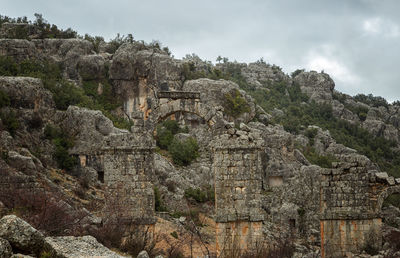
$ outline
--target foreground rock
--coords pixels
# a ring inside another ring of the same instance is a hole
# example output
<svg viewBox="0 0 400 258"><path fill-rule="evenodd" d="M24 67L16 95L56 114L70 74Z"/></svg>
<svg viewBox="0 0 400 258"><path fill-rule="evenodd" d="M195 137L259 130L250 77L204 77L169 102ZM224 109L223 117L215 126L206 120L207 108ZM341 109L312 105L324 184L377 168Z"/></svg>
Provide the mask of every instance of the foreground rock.
<svg viewBox="0 0 400 258"><path fill-rule="evenodd" d="M29 224L23 220L14 215L9 215L3 217L0 221L0 237L6 239L12 246L14 251L20 251L26 253L32 253L39 254L43 246L44 240L43 234L36 230Z"/></svg>
<svg viewBox="0 0 400 258"><path fill-rule="evenodd" d="M12 253L12 250L11 246L7 240L0 238L0 257L8 258L11 257Z"/></svg>
<svg viewBox="0 0 400 258"><path fill-rule="evenodd" d="M68 258L79 257L123 257L111 251L98 242L94 237L90 236L77 237L69 236L65 236L63 237L47 237L45 240L45 249L49 251L52 257Z"/></svg>

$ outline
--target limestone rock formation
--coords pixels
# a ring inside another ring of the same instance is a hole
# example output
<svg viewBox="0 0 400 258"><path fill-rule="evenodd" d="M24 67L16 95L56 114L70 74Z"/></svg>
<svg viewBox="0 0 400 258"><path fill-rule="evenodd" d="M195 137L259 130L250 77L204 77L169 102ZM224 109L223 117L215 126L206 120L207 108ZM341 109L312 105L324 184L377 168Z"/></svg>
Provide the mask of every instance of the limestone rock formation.
<svg viewBox="0 0 400 258"><path fill-rule="evenodd" d="M238 123L243 122L247 123L256 116L256 106L252 97L248 95L242 90L239 87L236 83L226 80L222 80L199 79L195 80L186 81L181 89L185 91L196 92L200 92L200 97L203 104L211 106L217 109L222 106L224 107L227 101L227 94L234 95L236 91L240 92L240 96L245 99L247 104L249 107L249 111L241 114L235 118L238 122ZM232 120L233 118L226 115L229 112L225 111L225 118L228 120Z"/></svg>
<svg viewBox="0 0 400 258"><path fill-rule="evenodd" d="M11 245L16 250L25 251L23 252L39 254L42 249L44 242L44 238L43 234L38 231L26 222L14 215L8 215L0 219L0 237L6 239Z"/></svg>
<svg viewBox="0 0 400 258"><path fill-rule="evenodd" d="M116 258L123 257L105 247L98 242L94 237L90 236L77 237L69 236L62 237L45 237L45 249L48 250L51 255L55 257L65 258L84 257L105 257Z"/></svg>
<svg viewBox="0 0 400 258"><path fill-rule="evenodd" d="M101 111L96 111L74 106L70 106L67 111L59 114L58 120L64 130L75 139L75 144L70 153L92 153L99 150L105 136L109 136L110 134L127 133L126 130L119 129L114 127L112 121L103 115Z"/></svg>
<svg viewBox="0 0 400 258"><path fill-rule="evenodd" d="M9 97L11 102L11 106L17 108L22 108L33 109L37 111L45 109L51 109L55 107L52 95L48 90L44 89L43 85L40 79L38 79L27 77L0 77L0 90L4 91Z"/></svg>
<svg viewBox="0 0 400 258"><path fill-rule="evenodd" d="M310 98L310 100L314 100L318 103L330 102L332 99L332 95L335 85L333 81L328 74L324 73L318 73L314 71L309 72L302 72L293 79L295 83L299 85L303 93L307 94Z"/></svg>
<svg viewBox="0 0 400 258"><path fill-rule="evenodd" d="M271 65L261 62L254 63L249 63L248 65L244 64L241 70L242 75L244 76L249 84L257 87L261 87L262 83L267 81L274 82L289 81L289 77L276 65Z"/></svg>
<svg viewBox="0 0 400 258"><path fill-rule="evenodd" d="M0 39L0 54L5 56L9 56L13 58L15 61L20 62L27 59L34 58L38 58L38 54L36 50L34 42L26 40L20 39Z"/></svg>
<svg viewBox="0 0 400 258"><path fill-rule="evenodd" d="M97 54L98 55L88 55L80 56L77 66L79 74L83 80L97 80L104 79L106 74L106 68L107 60L103 57L105 56L101 55Z"/></svg>
<svg viewBox="0 0 400 258"><path fill-rule="evenodd" d="M2 238L0 238L0 257L6 258L10 258L12 254L12 248L9 242L6 240Z"/></svg>

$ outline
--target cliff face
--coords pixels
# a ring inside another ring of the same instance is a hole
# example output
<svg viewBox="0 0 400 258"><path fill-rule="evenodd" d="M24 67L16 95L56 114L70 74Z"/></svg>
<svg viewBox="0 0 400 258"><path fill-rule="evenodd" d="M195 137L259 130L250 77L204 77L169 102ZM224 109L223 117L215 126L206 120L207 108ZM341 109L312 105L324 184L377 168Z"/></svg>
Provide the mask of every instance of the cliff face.
<svg viewBox="0 0 400 258"><path fill-rule="evenodd" d="M391 144L387 148L395 154L399 147L400 107L382 102L368 102L372 98L353 97L337 92L333 80L325 73L298 71L292 76L286 75L279 67L261 62L248 64L228 63L215 65L195 59L176 60L159 48L139 42L124 43L113 53L106 52L106 47L95 48L91 41L79 39L4 39L0 40L0 57L12 57L16 67L31 62L56 64L61 69L55 83L45 76L37 78L16 76L35 73L23 73L18 69L14 76L0 76L0 91L5 96L1 105L0 136L2 158L0 164L2 190L0 197L0 213L7 213L21 206L32 205L33 209L21 214L46 234L75 234L78 230L98 236L102 226L129 223L154 225L157 211L169 210L170 215L181 217L182 224L193 208L216 220L217 237L200 232L212 242L217 242L217 253L226 238L222 233L238 221L248 221L238 226L243 230L241 240L251 242L252 237L262 236L263 241L279 244L293 232L299 246L294 250L299 255L319 252L321 225L320 221L321 197L320 192L329 168L341 175L355 168L374 180L380 171L379 165L395 161L394 157L353 148L338 133L338 125L358 133L363 127L375 141ZM165 120L176 120L178 129L169 135L170 142L183 142L188 139L195 139L199 148L195 159L184 166L177 165L172 147L164 148L160 143L161 133L168 128ZM60 213L59 219L82 220L70 227L66 225L46 227L43 221L56 219L41 216L50 206ZM314 114L304 114L303 110L310 110L316 107L325 110L335 125L316 121ZM397 185L400 181L386 175L381 187ZM293 127L284 119L294 115L308 122L300 121ZM338 195L329 201L346 210L350 205L340 204L342 196ZM61 93L68 95L66 110L59 109ZM117 128L115 121L132 122L124 129ZM34 202L38 197L49 202L48 208ZM70 87L73 97L62 91L62 87ZM355 141L360 137L353 132L351 139ZM255 229L244 234L244 227ZM2 31L7 35L8 25Z"/></svg>

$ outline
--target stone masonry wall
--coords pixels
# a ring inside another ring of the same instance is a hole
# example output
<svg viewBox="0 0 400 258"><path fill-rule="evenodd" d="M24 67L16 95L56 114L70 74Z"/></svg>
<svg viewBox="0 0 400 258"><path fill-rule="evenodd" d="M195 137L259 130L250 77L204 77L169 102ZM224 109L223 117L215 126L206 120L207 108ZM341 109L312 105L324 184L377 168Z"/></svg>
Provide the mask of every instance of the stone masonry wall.
<svg viewBox="0 0 400 258"><path fill-rule="evenodd" d="M321 251L322 257L343 257L347 252L360 253L367 244L372 244L379 248L381 244L381 237L380 232L381 220L375 210L376 202L377 190L373 182L374 174L368 170L368 162L365 160L359 160L355 159L350 162L333 163L333 169L326 169L322 171L321 192Z"/></svg>
<svg viewBox="0 0 400 258"><path fill-rule="evenodd" d="M154 196L153 187L149 177L152 173L153 165L153 153L152 149L131 149L116 149L108 150L104 155L104 181L107 187L106 196L106 212L111 215L116 215L127 224L131 223L140 224L155 224L154 203Z"/></svg>
<svg viewBox="0 0 400 258"><path fill-rule="evenodd" d="M116 135L109 138L107 142L107 147L103 148L104 176L104 181L106 185L106 204L105 212L111 217L115 216L126 225L133 223L149 225L155 223L155 207L153 186L151 182L154 167L153 144L151 138L147 135L143 135L137 139L129 139L136 136L130 135Z"/></svg>
<svg viewBox="0 0 400 258"><path fill-rule="evenodd" d="M258 140L257 136L243 131L235 132L231 130L232 134L225 134L220 136L215 139L213 151L213 162L212 167L215 178L215 198L216 218L217 226L216 231L217 253L223 257L227 257L235 251L242 251L252 249L258 241L262 241L262 222L264 218L261 206L262 176L262 145Z"/></svg>
<svg viewBox="0 0 400 258"><path fill-rule="evenodd" d="M381 242L380 229L383 221L379 218L374 219L344 220L322 220L320 225L321 235L321 252L324 257L345 257L347 252L358 253L366 247L366 243L375 244L379 247L379 243Z"/></svg>

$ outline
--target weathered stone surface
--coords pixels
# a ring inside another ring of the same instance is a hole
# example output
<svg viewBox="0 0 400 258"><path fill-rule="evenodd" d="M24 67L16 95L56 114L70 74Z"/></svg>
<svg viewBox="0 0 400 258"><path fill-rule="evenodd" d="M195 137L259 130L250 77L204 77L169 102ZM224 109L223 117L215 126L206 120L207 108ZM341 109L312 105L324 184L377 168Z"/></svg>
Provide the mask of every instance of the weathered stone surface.
<svg viewBox="0 0 400 258"><path fill-rule="evenodd" d="M12 248L9 242L6 240L2 238L0 238L0 257L4 258L8 258L11 257L12 253Z"/></svg>
<svg viewBox="0 0 400 258"><path fill-rule="evenodd" d="M17 108L26 108L33 109L37 111L44 108L48 109L50 108L54 108L54 102L52 98L52 94L44 88L42 83L40 79L33 78L27 77L0 77L0 90L4 91L10 98L11 106Z"/></svg>
<svg viewBox="0 0 400 258"><path fill-rule="evenodd" d="M245 99L248 105L249 105L250 111L242 114L235 120L241 121L246 123L253 119L255 115L256 105L255 107L254 101L251 96L247 95L244 91L240 90L238 85L232 81L222 80L212 80L202 78L204 79L191 80L185 82L182 88L185 91L191 91L200 92L200 96L202 104L210 106L216 108L220 106L224 106L227 100L226 97L227 94L232 94L236 91L239 91L241 96ZM224 117L229 121L233 121L233 118L228 117L225 113Z"/></svg>
<svg viewBox="0 0 400 258"><path fill-rule="evenodd" d="M154 175L154 159L152 138L148 137L143 137L141 142L137 141L126 141L125 146L121 145L117 145L119 141L110 139L127 139L122 135L112 135L106 140L106 144L102 150L104 166L104 181L106 184L106 204L105 211L109 219L117 217L123 220L128 226L132 223L141 224L155 224L155 208L153 187L151 180ZM131 144L136 144L142 146L135 146Z"/></svg>
<svg viewBox="0 0 400 258"><path fill-rule="evenodd" d="M111 257L116 258L123 257L105 247L97 241L94 237L90 236L77 237L69 236L65 236L61 237L45 237L45 248L50 252L52 256L57 257L64 258L87 257Z"/></svg>
<svg viewBox="0 0 400 258"><path fill-rule="evenodd" d="M35 258L33 257L28 255L20 254L14 254L10 257L13 258Z"/></svg>
<svg viewBox="0 0 400 258"><path fill-rule="evenodd" d="M158 90L167 91L179 89L182 83L182 72L181 65L182 61L173 59L164 52L158 49L149 47L139 42L134 42L124 44L117 50L112 59L112 64L110 68L110 77L113 81L113 89L117 96L124 100L124 109L125 113L132 118L147 118L148 114L158 101L156 97Z"/></svg>
<svg viewBox="0 0 400 258"><path fill-rule="evenodd" d="M8 56L12 57L15 61L19 62L24 60L26 59L35 58L38 56L34 43L30 41L22 39L0 39L0 55Z"/></svg>
<svg viewBox="0 0 400 258"><path fill-rule="evenodd" d="M8 160L7 160L9 165L24 173L28 175L32 175L36 174L36 166L32 158L27 156L22 155L17 152L13 151L9 151L8 154Z"/></svg>
<svg viewBox="0 0 400 258"><path fill-rule="evenodd" d="M8 215L0 219L0 237L8 240L12 247L18 250L24 251L28 253L34 253L39 254L43 246L44 242L44 238L43 234L38 231L26 222L14 215Z"/></svg>
<svg viewBox="0 0 400 258"><path fill-rule="evenodd" d="M373 247L379 250L381 244L382 238L380 230L382 223L381 219L377 218L376 219L366 220L327 220L321 221L321 235L323 236L321 246L321 251L322 257L345 257L347 252L358 253L366 246L368 240ZM371 235L375 237L371 240L369 240Z"/></svg>
<svg viewBox="0 0 400 258"><path fill-rule="evenodd" d="M77 64L77 68L80 76L81 76L83 80L98 80L106 77L106 70L105 66L106 62L105 58L101 55L88 55L86 56L81 56Z"/></svg>
<svg viewBox="0 0 400 258"><path fill-rule="evenodd" d="M70 106L65 113L60 114L61 126L68 134L75 137L75 142L74 146L70 151L71 153L78 154L89 154L94 153L100 150L104 137L112 134L125 133L129 132L114 127L112 121L103 115L101 111L96 111L74 106Z"/></svg>
<svg viewBox="0 0 400 258"><path fill-rule="evenodd" d="M93 46L88 40L78 39L73 38L71 39L37 39L31 41L35 44L37 53L45 59L61 64L64 69L63 74L66 78L74 80L79 80L79 75L77 67L80 57L91 54L93 50Z"/></svg>
<svg viewBox="0 0 400 258"><path fill-rule="evenodd" d="M297 75L294 79L294 83L297 83L300 87L302 92L306 94L310 97L310 100L314 100L318 103L329 102L329 104L332 99L332 95L335 85L333 81L328 74L324 73L318 73L314 71L309 72L303 72Z"/></svg>
<svg viewBox="0 0 400 258"><path fill-rule="evenodd" d="M137 258L150 258L147 252L147 251L144 250L142 251L138 254Z"/></svg>
<svg viewBox="0 0 400 258"><path fill-rule="evenodd" d="M389 176L388 176L387 172L377 172L379 173L375 173L376 179L380 181L386 182L386 180L387 180Z"/></svg>

